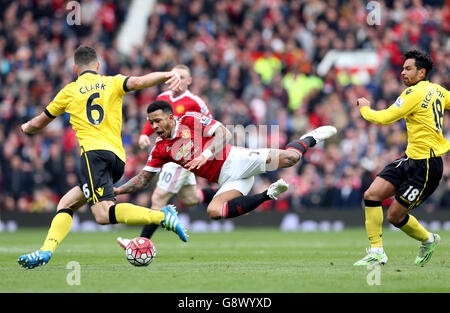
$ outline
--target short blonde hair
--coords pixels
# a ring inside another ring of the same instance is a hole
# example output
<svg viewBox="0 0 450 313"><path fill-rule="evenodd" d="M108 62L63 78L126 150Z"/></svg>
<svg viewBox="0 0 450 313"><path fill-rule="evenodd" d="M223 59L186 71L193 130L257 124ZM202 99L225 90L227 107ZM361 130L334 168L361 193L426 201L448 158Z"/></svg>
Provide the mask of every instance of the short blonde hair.
<svg viewBox="0 0 450 313"><path fill-rule="evenodd" d="M191 72L190 69L187 65L183 64L178 64L174 66L173 69L182 69L187 71L189 75L190 76L191 76Z"/></svg>

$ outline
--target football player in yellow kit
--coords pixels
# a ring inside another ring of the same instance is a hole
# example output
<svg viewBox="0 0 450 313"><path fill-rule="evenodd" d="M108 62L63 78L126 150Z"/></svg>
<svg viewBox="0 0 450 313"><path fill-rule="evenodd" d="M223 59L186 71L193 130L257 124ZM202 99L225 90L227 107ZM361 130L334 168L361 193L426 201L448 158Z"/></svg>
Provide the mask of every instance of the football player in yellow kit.
<svg viewBox="0 0 450 313"><path fill-rule="evenodd" d="M140 76L124 76L119 74L114 76L105 76L98 74L99 63L95 49L87 46L81 46L74 51L74 69L78 76L77 80L65 86L56 96L43 112L21 126L22 131L27 134L33 134L41 130L58 116L65 112L70 113L70 122L74 130L81 149L81 164L80 183L65 194L57 206L57 213L53 220L43 245L39 250L19 257L18 262L22 267L31 268L48 263L55 249L71 230L73 212L88 202L96 221L100 224L124 223L132 225L158 224L177 233L183 241L187 241L187 237L179 221L174 206L167 206L161 210L152 210L129 203L116 203L112 185L119 180L123 174L126 159L121 137L123 96L130 91L151 87L163 82L169 85L169 89L178 89L180 82L179 72L155 72Z"/></svg>
<svg viewBox="0 0 450 313"><path fill-rule="evenodd" d="M370 108L370 101L361 97L357 101L362 117L372 123L387 125L403 118L406 122L408 143L405 155L385 167L377 176L364 195L365 209L365 225L370 244L366 257L358 261L354 265L361 266L386 263L388 258L383 248L382 233L383 212L381 204L385 199L396 196L387 211L387 217L388 221L411 237L421 242L420 249L415 261L415 265L422 266L429 261L440 240L439 235L430 233L420 224L414 216L410 215L410 211L426 200L438 186L443 172L443 164L441 156L450 149L450 144L443 136L443 121L444 109L450 109L450 93L444 88L427 80L433 65L432 60L428 54L417 50L411 50L404 53L405 60L401 74L403 82L407 87L392 105L386 109L377 111Z"/></svg>

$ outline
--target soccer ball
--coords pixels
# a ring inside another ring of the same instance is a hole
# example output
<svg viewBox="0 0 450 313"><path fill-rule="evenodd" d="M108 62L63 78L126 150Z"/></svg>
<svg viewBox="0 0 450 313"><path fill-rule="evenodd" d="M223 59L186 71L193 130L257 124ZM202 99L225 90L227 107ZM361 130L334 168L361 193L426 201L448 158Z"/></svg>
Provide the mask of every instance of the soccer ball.
<svg viewBox="0 0 450 313"><path fill-rule="evenodd" d="M137 266L148 266L153 260L156 254L156 250L154 244L148 239L144 237L138 237L131 240L128 244L126 248L126 258L132 265Z"/></svg>

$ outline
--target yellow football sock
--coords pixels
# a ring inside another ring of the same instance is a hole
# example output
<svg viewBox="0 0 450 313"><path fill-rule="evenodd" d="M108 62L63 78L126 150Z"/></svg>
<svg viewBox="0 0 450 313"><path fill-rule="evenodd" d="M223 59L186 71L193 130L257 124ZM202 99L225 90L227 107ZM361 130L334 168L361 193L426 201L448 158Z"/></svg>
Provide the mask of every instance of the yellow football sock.
<svg viewBox="0 0 450 313"><path fill-rule="evenodd" d="M115 205L115 218L118 223L124 223L128 225L135 225L156 224L160 224L164 220L165 214L162 212L157 210L153 210L145 207L139 206L129 203L120 203Z"/></svg>
<svg viewBox="0 0 450 313"><path fill-rule="evenodd" d="M415 217L411 215L407 215L405 219L406 221L407 222L402 225L404 226L399 227L401 230L411 237L419 241L424 242L428 240L430 235L428 231L421 225L419 223Z"/></svg>
<svg viewBox="0 0 450 313"><path fill-rule="evenodd" d="M365 203L365 223L367 235L371 246L371 248L376 248L383 247L382 238L382 234L383 212L381 202L366 200Z"/></svg>
<svg viewBox="0 0 450 313"><path fill-rule="evenodd" d="M53 253L56 248L67 235L71 229L72 223L73 218L72 217L73 213L71 209L63 209L59 210L53 219L46 238L43 245L40 249L42 251L50 251Z"/></svg>

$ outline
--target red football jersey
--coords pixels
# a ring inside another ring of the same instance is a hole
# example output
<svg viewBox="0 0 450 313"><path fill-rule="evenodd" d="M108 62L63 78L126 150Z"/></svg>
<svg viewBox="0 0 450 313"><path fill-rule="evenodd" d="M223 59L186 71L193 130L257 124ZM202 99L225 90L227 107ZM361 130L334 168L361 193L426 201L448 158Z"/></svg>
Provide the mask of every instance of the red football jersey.
<svg viewBox="0 0 450 313"><path fill-rule="evenodd" d="M222 124L206 115L193 112L188 112L177 120L173 132L172 137L167 139L157 138L154 146L150 153L147 163L143 170L154 172L159 172L164 164L170 162L176 163L184 167L187 163L200 155L209 145L213 137L214 131ZM217 182L222 166L228 156L231 146L227 144L219 156L215 156L198 169L191 170L194 174L207 179L211 182Z"/></svg>
<svg viewBox="0 0 450 313"><path fill-rule="evenodd" d="M156 100L163 100L169 102L172 106L174 112L174 116L179 117L183 116L187 112L196 112L212 117L207 107L207 104L199 97L195 95L187 89L184 93L177 97L173 97L173 94L171 90L169 90L157 96ZM142 130L141 135L150 135L154 133L149 122L147 122Z"/></svg>

